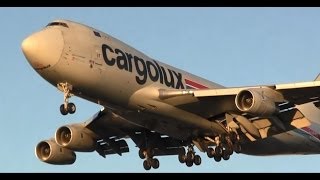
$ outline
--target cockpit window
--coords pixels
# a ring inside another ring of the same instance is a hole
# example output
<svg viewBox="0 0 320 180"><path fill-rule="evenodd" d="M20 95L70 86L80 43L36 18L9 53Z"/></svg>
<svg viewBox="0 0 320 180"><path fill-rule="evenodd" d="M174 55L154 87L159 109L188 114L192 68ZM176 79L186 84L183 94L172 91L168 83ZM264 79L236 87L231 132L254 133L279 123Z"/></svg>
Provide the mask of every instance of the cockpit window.
<svg viewBox="0 0 320 180"><path fill-rule="evenodd" d="M93 31L95 36L100 37L101 37L100 33L95 31Z"/></svg>
<svg viewBox="0 0 320 180"><path fill-rule="evenodd" d="M51 26L62 26L68 28L68 25L66 23L60 22L53 22L49 23L46 27Z"/></svg>

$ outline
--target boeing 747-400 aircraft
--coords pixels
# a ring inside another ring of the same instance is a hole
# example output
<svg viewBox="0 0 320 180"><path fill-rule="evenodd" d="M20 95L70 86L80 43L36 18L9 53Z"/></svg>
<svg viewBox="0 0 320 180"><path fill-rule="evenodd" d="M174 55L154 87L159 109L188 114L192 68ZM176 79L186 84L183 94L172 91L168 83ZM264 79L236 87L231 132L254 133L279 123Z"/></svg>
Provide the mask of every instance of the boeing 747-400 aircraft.
<svg viewBox="0 0 320 180"><path fill-rule="evenodd" d="M84 122L66 125L58 128L53 138L39 142L35 149L35 154L41 161L52 164L73 164L77 158L75 152L96 152L103 157L112 154L120 154L130 152L126 140L130 137L139 149L139 155L143 162L143 167L147 170L159 168L160 163L156 156L175 155L177 159L189 167L202 164L200 155L195 153L195 148L217 161L228 160L234 152L260 156L287 154L320 154L320 118L319 114L320 78L317 77L314 81L288 84L262 85L245 87L228 88L153 59L139 51L115 38L94 28L78 23L67 20L57 20L49 23L46 27L23 40L22 45L22 50L27 60L38 74L64 94L64 102L60 107L60 112L64 115L75 113L76 109L75 103L69 102L70 97L77 96L105 107Z"/></svg>

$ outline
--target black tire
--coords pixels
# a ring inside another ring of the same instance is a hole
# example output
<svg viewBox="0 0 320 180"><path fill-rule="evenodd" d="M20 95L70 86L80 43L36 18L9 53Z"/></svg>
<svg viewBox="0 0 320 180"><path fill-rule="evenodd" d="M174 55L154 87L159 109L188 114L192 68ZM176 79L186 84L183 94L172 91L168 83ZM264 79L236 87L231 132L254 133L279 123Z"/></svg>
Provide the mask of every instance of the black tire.
<svg viewBox="0 0 320 180"><path fill-rule="evenodd" d="M60 111L62 115L67 115L68 113L68 111L64 108L64 104L63 103L60 107Z"/></svg>
<svg viewBox="0 0 320 180"><path fill-rule="evenodd" d="M186 161L192 161L193 163L194 157L193 152L189 151L186 156Z"/></svg>
<svg viewBox="0 0 320 180"><path fill-rule="evenodd" d="M234 150L233 149L232 147L230 150L229 148L229 153L227 153L231 156L232 155Z"/></svg>
<svg viewBox="0 0 320 180"><path fill-rule="evenodd" d="M230 158L230 156L228 152L224 151L223 152L222 158L225 160L229 160Z"/></svg>
<svg viewBox="0 0 320 180"><path fill-rule="evenodd" d="M229 145L226 145L224 152L228 154L228 155L232 155L233 153L233 147L228 144Z"/></svg>
<svg viewBox="0 0 320 180"><path fill-rule="evenodd" d="M241 146L239 143L235 143L234 146L234 150L237 154L241 153L241 149L242 151Z"/></svg>
<svg viewBox="0 0 320 180"><path fill-rule="evenodd" d="M221 156L223 151L223 149L221 145L217 146L215 148L215 154Z"/></svg>
<svg viewBox="0 0 320 180"><path fill-rule="evenodd" d="M186 161L186 165L189 167L193 166L193 161Z"/></svg>
<svg viewBox="0 0 320 180"><path fill-rule="evenodd" d="M151 160L151 165L154 169L158 169L160 165L160 163L158 159L155 158Z"/></svg>
<svg viewBox="0 0 320 180"><path fill-rule="evenodd" d="M139 153L138 151L139 156L141 159L145 159L145 158L143 151L145 151L143 149L139 149Z"/></svg>
<svg viewBox="0 0 320 180"><path fill-rule="evenodd" d="M68 103L67 108L67 109L70 114L74 114L76 110L76 107L74 103Z"/></svg>
<svg viewBox="0 0 320 180"><path fill-rule="evenodd" d="M178 157L180 163L185 163L186 159L186 155L184 154L179 154Z"/></svg>
<svg viewBox="0 0 320 180"><path fill-rule="evenodd" d="M201 157L199 155L195 155L194 160L194 164L196 165L200 165L202 161L201 162Z"/></svg>
<svg viewBox="0 0 320 180"><path fill-rule="evenodd" d="M144 160L143 165L144 169L146 170L150 170L151 168L151 167L150 163L146 160Z"/></svg>
<svg viewBox="0 0 320 180"><path fill-rule="evenodd" d="M209 158L213 158L215 152L213 148L208 148L207 151L207 155Z"/></svg>
<svg viewBox="0 0 320 180"><path fill-rule="evenodd" d="M214 159L216 162L220 162L221 160L221 156L216 154L214 155Z"/></svg>

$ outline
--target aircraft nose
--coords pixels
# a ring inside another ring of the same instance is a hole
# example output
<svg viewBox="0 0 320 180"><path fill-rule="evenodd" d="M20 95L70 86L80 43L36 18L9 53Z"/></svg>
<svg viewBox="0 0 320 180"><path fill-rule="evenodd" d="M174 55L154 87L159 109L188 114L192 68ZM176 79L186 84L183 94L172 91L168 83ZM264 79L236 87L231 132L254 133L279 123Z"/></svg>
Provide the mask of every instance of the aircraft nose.
<svg viewBox="0 0 320 180"><path fill-rule="evenodd" d="M46 29L39 32L33 34L23 40L21 47L24 54L26 58L34 69L39 70L41 70L49 68L55 65L59 60L61 56L63 50L64 44L63 36L61 31L57 29Z"/></svg>

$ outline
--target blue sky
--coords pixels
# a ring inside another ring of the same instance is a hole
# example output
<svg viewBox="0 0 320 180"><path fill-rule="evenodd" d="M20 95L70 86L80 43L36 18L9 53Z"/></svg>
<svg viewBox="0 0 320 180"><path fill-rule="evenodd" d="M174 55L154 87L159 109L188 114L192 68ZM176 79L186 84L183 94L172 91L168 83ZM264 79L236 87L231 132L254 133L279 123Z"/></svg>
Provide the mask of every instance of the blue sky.
<svg viewBox="0 0 320 180"><path fill-rule="evenodd" d="M21 41L32 33L38 31L51 21L57 19L68 19L89 25L107 33L125 42L155 59L159 60L226 86L239 86L296 82L313 80L320 71L320 8L0 8L0 14L1 29L0 38L1 55L0 78L1 85L0 92L0 140L1 144L0 153L0 172L145 172L142 165L143 160L138 157L138 149L129 140L130 152L122 156L112 155L104 159L95 152L91 153L77 153L77 160L73 165L65 166L49 165L38 160L34 153L34 148L39 141L53 137L56 129L65 124L85 121L102 107L74 96L71 100L77 105L77 111L74 115L62 116L58 109L63 100L63 94L39 76L27 62L21 50ZM306 155L261 157L238 154L233 155L229 160L218 163L208 158L204 153L200 153L203 161L201 165L189 168L184 164L180 164L176 156L159 157L161 168L147 172L319 172L320 155Z"/></svg>

